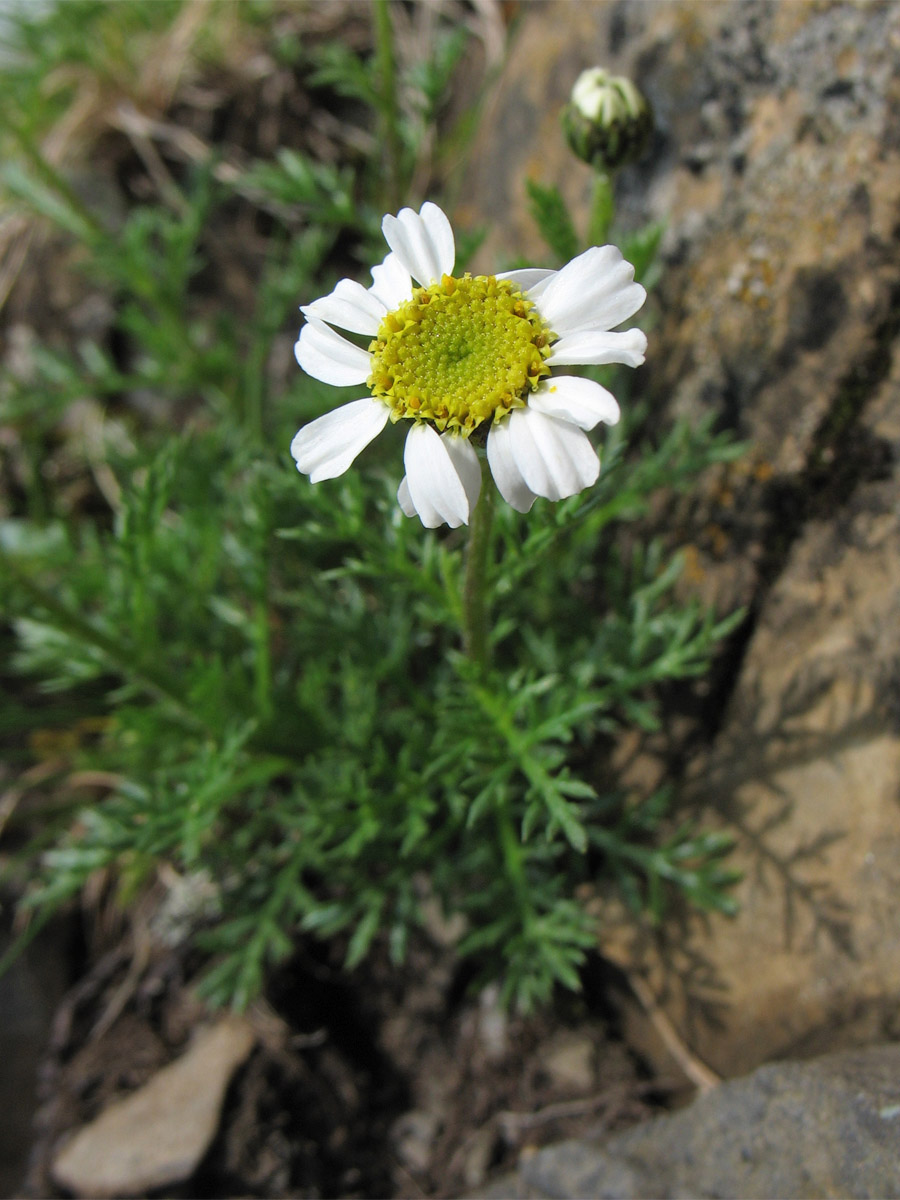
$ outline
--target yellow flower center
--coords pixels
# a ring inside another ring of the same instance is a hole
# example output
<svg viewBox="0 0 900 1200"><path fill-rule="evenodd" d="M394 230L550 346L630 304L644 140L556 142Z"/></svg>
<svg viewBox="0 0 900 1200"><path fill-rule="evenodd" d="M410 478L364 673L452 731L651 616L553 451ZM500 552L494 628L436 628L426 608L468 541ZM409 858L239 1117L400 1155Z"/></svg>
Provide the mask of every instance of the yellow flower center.
<svg viewBox="0 0 900 1200"><path fill-rule="evenodd" d="M513 283L490 276L457 278L445 275L439 283L413 289L412 298L385 317L371 346L372 370L367 386L391 407L393 421L406 418L430 421L442 432L449 427L467 437L483 422L525 405L527 396L550 371L545 362L552 336L533 305Z"/></svg>

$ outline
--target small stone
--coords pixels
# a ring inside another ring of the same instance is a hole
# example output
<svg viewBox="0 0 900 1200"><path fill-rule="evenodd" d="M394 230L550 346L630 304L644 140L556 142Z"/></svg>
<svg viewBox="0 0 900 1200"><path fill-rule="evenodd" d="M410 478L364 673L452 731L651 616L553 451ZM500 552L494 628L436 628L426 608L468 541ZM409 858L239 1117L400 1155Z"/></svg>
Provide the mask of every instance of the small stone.
<svg viewBox="0 0 900 1200"><path fill-rule="evenodd" d="M478 1027L478 1034L484 1056L490 1062L500 1062L509 1051L509 1018L500 1001L499 988L494 985L490 985L484 989L479 998Z"/></svg>
<svg viewBox="0 0 900 1200"><path fill-rule="evenodd" d="M552 1040L544 1049L541 1056L540 1065L547 1075L554 1088L572 1094L584 1094L590 1092L595 1085L594 1060L594 1044L588 1035L574 1032Z"/></svg>
<svg viewBox="0 0 900 1200"><path fill-rule="evenodd" d="M578 1196L598 1200L613 1200L625 1196L638 1200L660 1197L797 1197L900 1196L900 1160L897 1153L897 1129L880 1114L900 1105L900 1045L882 1045L863 1050L830 1055L814 1061L767 1064L746 1077L724 1083L683 1110L635 1127L598 1145L574 1140L543 1149L521 1165L515 1179L502 1181L504 1190L491 1195L542 1197Z"/></svg>
<svg viewBox="0 0 900 1200"><path fill-rule="evenodd" d="M488 1173L497 1143L497 1134L492 1126L486 1125L472 1132L466 1139L462 1148L463 1161L462 1166L462 1175L467 1188L477 1188L482 1185Z"/></svg>
<svg viewBox="0 0 900 1200"><path fill-rule="evenodd" d="M203 1158L216 1132L226 1088L236 1068L248 1058L256 1037L248 1021L230 1016L198 1034L189 1049L181 1057L154 1075L147 1084L121 1101L114 1102L92 1122L77 1132L57 1154L51 1171L56 1182L78 1197L133 1197L189 1178Z"/></svg>
<svg viewBox="0 0 900 1200"><path fill-rule="evenodd" d="M403 1114L394 1124L391 1129L390 1138L394 1150L406 1169L416 1172L424 1173L430 1168L439 1122L437 1115L423 1110L413 1109Z"/></svg>

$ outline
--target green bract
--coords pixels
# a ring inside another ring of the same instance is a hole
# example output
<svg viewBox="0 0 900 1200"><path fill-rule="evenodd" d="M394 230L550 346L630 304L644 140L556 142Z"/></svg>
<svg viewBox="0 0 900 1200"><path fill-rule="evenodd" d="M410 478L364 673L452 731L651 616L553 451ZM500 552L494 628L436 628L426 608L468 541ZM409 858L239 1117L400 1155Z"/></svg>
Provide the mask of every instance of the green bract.
<svg viewBox="0 0 900 1200"><path fill-rule="evenodd" d="M591 68L581 73L573 88L571 98L562 115L563 128L570 147L577 156L600 171L611 172L637 159L645 150L653 130L653 116L647 100L630 80L622 76L614 76L601 68Z"/></svg>

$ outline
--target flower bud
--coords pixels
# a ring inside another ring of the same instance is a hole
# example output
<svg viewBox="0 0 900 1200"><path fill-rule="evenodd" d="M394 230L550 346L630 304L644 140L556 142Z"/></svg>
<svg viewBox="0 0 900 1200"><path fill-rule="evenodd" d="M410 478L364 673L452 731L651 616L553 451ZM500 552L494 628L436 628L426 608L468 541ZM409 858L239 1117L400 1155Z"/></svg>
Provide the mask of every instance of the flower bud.
<svg viewBox="0 0 900 1200"><path fill-rule="evenodd" d="M610 172L638 158L645 148L653 129L653 116L647 100L627 77L612 75L602 68L596 67L583 71L574 84L569 102L562 114L563 128L570 147L576 155L599 171Z"/></svg>

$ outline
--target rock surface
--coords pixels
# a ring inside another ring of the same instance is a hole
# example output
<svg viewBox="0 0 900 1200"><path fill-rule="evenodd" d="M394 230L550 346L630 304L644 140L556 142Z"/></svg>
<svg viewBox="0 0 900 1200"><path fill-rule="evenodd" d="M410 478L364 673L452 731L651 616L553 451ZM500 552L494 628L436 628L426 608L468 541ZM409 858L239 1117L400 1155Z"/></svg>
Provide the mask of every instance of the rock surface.
<svg viewBox="0 0 900 1200"><path fill-rule="evenodd" d="M811 1063L784 1062L760 1067L750 1076L725 1083L681 1112L643 1124L600 1145L570 1141L543 1150L524 1162L515 1176L499 1181L488 1194L495 1197L538 1198L581 1197L600 1200L738 1196L751 1200L773 1198L898 1197L900 1188L900 1046L891 1045L827 1056Z"/></svg>
<svg viewBox="0 0 900 1200"><path fill-rule="evenodd" d="M742 1073L768 1059L900 1037L896 1000L900 984L900 515L896 502L900 445L900 8L890 4L771 4L731 0L593 4L550 1L526 6L475 162L466 214L495 226L478 264L516 255L547 261L524 202L523 175L558 185L584 220L592 173L569 155L558 132L558 111L580 69L596 63L632 76L648 96L659 119L655 146L645 160L620 173L617 196L624 226L665 218L661 279L650 304L650 348L637 385L662 422L712 411L749 443L757 466L696 505L690 586L724 610L746 604L749 613L715 704L715 738L707 754L695 757L683 785L684 801L737 836L735 864L744 870L738 918L703 918L617 948L618 962L644 974L685 1043L722 1075Z"/></svg>
<svg viewBox="0 0 900 1200"><path fill-rule="evenodd" d="M226 1018L198 1034L186 1054L158 1072L145 1086L104 1110L94 1122L78 1131L56 1155L52 1172L57 1183L77 1196L98 1197L136 1196L190 1178L215 1136L226 1088L236 1068L248 1057L256 1038L250 1024L238 1018Z"/></svg>

